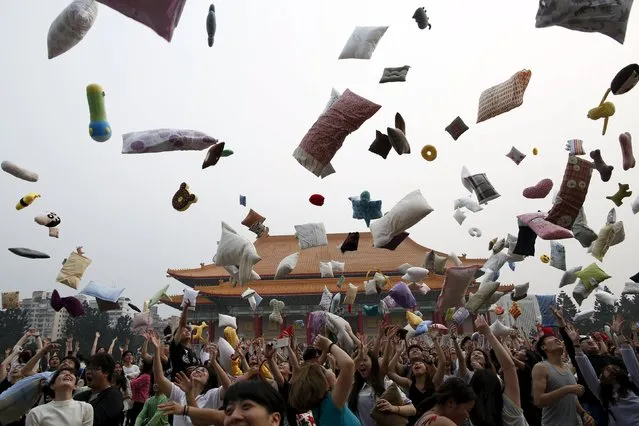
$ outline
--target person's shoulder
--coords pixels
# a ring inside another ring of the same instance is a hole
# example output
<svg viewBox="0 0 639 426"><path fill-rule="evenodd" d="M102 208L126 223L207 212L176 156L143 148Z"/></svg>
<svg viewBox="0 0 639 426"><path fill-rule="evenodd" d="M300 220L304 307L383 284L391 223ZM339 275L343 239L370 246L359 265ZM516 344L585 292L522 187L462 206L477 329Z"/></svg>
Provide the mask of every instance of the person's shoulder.
<svg viewBox="0 0 639 426"><path fill-rule="evenodd" d="M83 402L87 402L90 398L92 392L90 389L82 391L79 392L75 395L73 397L74 400Z"/></svg>

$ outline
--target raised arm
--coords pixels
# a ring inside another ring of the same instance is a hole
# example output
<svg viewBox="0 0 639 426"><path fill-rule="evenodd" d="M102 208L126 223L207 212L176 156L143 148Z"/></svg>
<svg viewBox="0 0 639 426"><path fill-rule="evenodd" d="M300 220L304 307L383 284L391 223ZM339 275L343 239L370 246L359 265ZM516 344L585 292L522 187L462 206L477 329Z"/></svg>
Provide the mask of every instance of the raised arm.
<svg viewBox="0 0 639 426"><path fill-rule="evenodd" d="M582 352L581 348L577 348L576 353L576 359L577 365L586 384L592 393L600 400L600 382L598 377L590 361L586 355Z"/></svg>
<svg viewBox="0 0 639 426"><path fill-rule="evenodd" d="M92 356L96 354L97 350L97 346L101 335L99 331L96 331L91 351L91 354Z"/></svg>
<svg viewBox="0 0 639 426"><path fill-rule="evenodd" d="M188 315L188 311L190 304L188 301L185 301L184 305L179 321L179 323L175 330L173 334L173 340L177 343L179 343L179 338L177 337L181 332L182 334L182 328L187 326Z"/></svg>
<svg viewBox="0 0 639 426"><path fill-rule="evenodd" d="M117 335L112 341L108 349L107 353L110 355L112 355L115 344L118 338L117 339Z"/></svg>
<svg viewBox="0 0 639 426"><path fill-rule="evenodd" d="M287 346L288 358L289 365L291 366L292 373L294 374L299 371L300 367L299 361L294 349L293 349L292 345Z"/></svg>
<svg viewBox="0 0 639 426"><path fill-rule="evenodd" d="M436 389L440 387L443 382L445 374L445 370L446 358L443 349L442 349L440 340L441 340L440 336L436 336L433 339L432 338L437 355L437 366L436 371L433 377L433 383ZM451 338L456 345L457 336L453 335ZM459 364L461 365L462 360Z"/></svg>
<svg viewBox="0 0 639 426"><path fill-rule="evenodd" d="M336 344L332 344L330 340L323 336L317 336L313 344L324 352L329 352L335 357L336 361L340 368L340 373L333 388L332 395L332 399L335 406L339 409L345 406L354 380L355 364L351 357Z"/></svg>
<svg viewBox="0 0 639 426"><path fill-rule="evenodd" d="M266 345L264 354L267 360L269 368L278 386L283 386L285 382L284 378L279 369L276 363L274 355L275 355L277 351L272 342L266 343Z"/></svg>
<svg viewBox="0 0 639 426"><path fill-rule="evenodd" d="M153 361L153 357L148 354L148 340L149 339L145 338L141 350L141 357L144 361L148 362L152 362Z"/></svg>
<svg viewBox="0 0 639 426"><path fill-rule="evenodd" d="M20 353L16 345L10 353L5 358L0 365L0 382L4 381L8 374L8 368L11 364L18 356Z"/></svg>
<svg viewBox="0 0 639 426"><path fill-rule="evenodd" d="M54 351L60 349L60 345L56 343L49 343L37 351L25 365L22 369L22 375L26 377L31 376L36 374L36 367L38 363L48 352Z"/></svg>
<svg viewBox="0 0 639 426"><path fill-rule="evenodd" d="M478 332L484 335L494 351L496 357L501 366L504 379L504 393L517 407L521 407L520 396L520 390L516 367L508 351L501 343L493 333L482 315L479 315L475 321L475 326Z"/></svg>
<svg viewBox="0 0 639 426"><path fill-rule="evenodd" d="M146 339L150 342L154 349L153 366L153 373L155 380L158 385L161 392L168 397L170 397L172 390L172 385L171 381L167 379L164 375L160 354L160 342L159 338L152 330L148 330L145 335Z"/></svg>
<svg viewBox="0 0 639 426"><path fill-rule="evenodd" d="M404 351L404 341L402 341L396 345L394 354L391 358L389 362L388 372L387 374L390 379L398 385L405 389L409 389L411 385L411 379L398 375L396 372L398 361Z"/></svg>
<svg viewBox="0 0 639 426"><path fill-rule="evenodd" d="M210 345L206 348L210 356L210 363L214 370L224 391L228 389L231 385L231 381L227 373L221 366L218 361L218 349L216 345Z"/></svg>
<svg viewBox="0 0 639 426"><path fill-rule="evenodd" d="M193 423L217 426L224 426L225 412L220 410L192 407L193 406L185 407L173 401L168 401L158 406L158 407L164 414L178 416L186 414L190 418Z"/></svg>
<svg viewBox="0 0 639 426"><path fill-rule="evenodd" d="M459 366L458 377L462 378L466 377L468 373L468 369L466 363L466 361L460 346L456 337L456 327L453 326L451 331L455 338L452 339Z"/></svg>
<svg viewBox="0 0 639 426"><path fill-rule="evenodd" d="M622 315L617 315L613 317L613 322L611 329L620 344L620 353L631 379L636 386L639 386L639 362L633 348L629 345L627 340L622 331L624 321Z"/></svg>

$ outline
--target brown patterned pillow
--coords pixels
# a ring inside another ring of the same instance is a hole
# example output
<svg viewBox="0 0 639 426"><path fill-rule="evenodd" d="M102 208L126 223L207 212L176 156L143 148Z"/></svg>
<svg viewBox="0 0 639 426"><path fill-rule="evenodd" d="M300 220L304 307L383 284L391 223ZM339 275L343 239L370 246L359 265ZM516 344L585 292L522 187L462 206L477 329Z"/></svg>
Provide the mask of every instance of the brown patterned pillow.
<svg viewBox="0 0 639 426"><path fill-rule="evenodd" d="M6 310L9 309L19 309L19 291L13 292L2 292L2 309Z"/></svg>
<svg viewBox="0 0 639 426"><path fill-rule="evenodd" d="M249 228L251 228L255 223L261 224L267 219L256 212L252 209L251 208L249 212L247 215L241 223L243 225Z"/></svg>
<svg viewBox="0 0 639 426"><path fill-rule="evenodd" d="M502 114L522 105L524 95L532 74L530 70L523 70L518 72L504 82L485 90L480 96L479 103L477 123L479 123Z"/></svg>
<svg viewBox="0 0 639 426"><path fill-rule="evenodd" d="M381 412L375 406L370 413L371 418L373 418L378 426L400 426L408 424L408 418L402 416L397 414ZM388 401L391 405L398 406L404 406L404 401L396 384L392 383L379 398Z"/></svg>

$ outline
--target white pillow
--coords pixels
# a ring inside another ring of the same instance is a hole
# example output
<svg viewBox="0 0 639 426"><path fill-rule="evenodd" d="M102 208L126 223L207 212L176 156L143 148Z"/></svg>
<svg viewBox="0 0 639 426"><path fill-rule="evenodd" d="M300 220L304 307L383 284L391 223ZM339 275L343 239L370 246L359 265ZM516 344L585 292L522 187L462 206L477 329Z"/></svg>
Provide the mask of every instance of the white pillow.
<svg viewBox="0 0 639 426"><path fill-rule="evenodd" d="M281 314L282 310L285 308L285 304L283 301L276 299L271 299L269 304L273 311L269 315L269 321L277 323L281 325L283 322L283 318Z"/></svg>
<svg viewBox="0 0 639 426"><path fill-rule="evenodd" d="M323 223L310 223L302 225L295 225L296 233L300 247L302 250L314 247L327 246L328 242L325 228Z"/></svg>
<svg viewBox="0 0 639 426"><path fill-rule="evenodd" d="M190 304L190 309L194 309L196 305L196 301L199 293L199 290L195 290L190 288L185 288L184 290L184 294L182 304L181 302L181 307L184 307L187 300Z"/></svg>
<svg viewBox="0 0 639 426"><path fill-rule="evenodd" d="M449 255L448 260L449 258L454 265L455 266L459 267L463 266L463 263L457 255L453 252L452 251Z"/></svg>
<svg viewBox="0 0 639 426"><path fill-rule="evenodd" d="M323 112L324 113L328 111L337 101L341 95L335 88L332 88L330 97Z"/></svg>
<svg viewBox="0 0 639 426"><path fill-rule="evenodd" d="M633 214L635 214L639 213L639 196L632 202L631 206Z"/></svg>
<svg viewBox="0 0 639 426"><path fill-rule="evenodd" d="M477 292L472 296L469 299L465 306L468 311L472 313L476 313L481 307L485 305L490 298L497 290L500 284L497 282L487 282L481 284Z"/></svg>
<svg viewBox="0 0 639 426"><path fill-rule="evenodd" d="M247 299L252 296L256 294L255 290L249 287L241 294L242 299Z"/></svg>
<svg viewBox="0 0 639 426"><path fill-rule="evenodd" d="M465 220L467 217L465 213L460 209L456 209L453 216L456 221L457 221L459 225L462 225Z"/></svg>
<svg viewBox="0 0 639 426"><path fill-rule="evenodd" d="M59 14L51 25L49 29L47 41L48 47L48 58L51 59L64 53L72 48L79 43L91 28L97 18L98 8L97 3L93 0L76 0L71 3Z"/></svg>
<svg viewBox="0 0 639 426"><path fill-rule="evenodd" d="M235 351L234 349L226 339L221 336L218 340L219 363L229 375L231 372L231 356L234 355Z"/></svg>
<svg viewBox="0 0 639 426"><path fill-rule="evenodd" d="M637 283L630 281L631 282L626 282L623 290L621 294L633 294L635 295L639 294L639 283Z"/></svg>
<svg viewBox="0 0 639 426"><path fill-rule="evenodd" d="M339 293L335 293L331 301L330 310L331 313L333 313L337 311L339 307L341 300L341 294Z"/></svg>
<svg viewBox="0 0 639 426"><path fill-rule="evenodd" d="M499 252L501 253L493 254L485 263L481 269L484 271L490 270L496 272L500 271L507 261L509 257L507 253Z"/></svg>
<svg viewBox="0 0 639 426"><path fill-rule="evenodd" d="M342 349L348 353L351 353L354 348L354 343L350 336L346 331L349 326L348 322L344 319L336 315L326 312L326 326L331 332L337 336L338 340L338 344Z"/></svg>
<svg viewBox="0 0 639 426"><path fill-rule="evenodd" d="M320 306L322 310L327 311L330 309L333 296L329 289L325 285L319 305Z"/></svg>
<svg viewBox="0 0 639 426"><path fill-rule="evenodd" d="M515 285L514 288L513 292L511 294L511 299L514 301L518 301L523 299L527 296L530 284L529 282L525 282L527 283Z"/></svg>
<svg viewBox="0 0 639 426"><path fill-rule="evenodd" d="M378 43L388 29L388 26L370 27L361 27L357 26L354 30L339 56L339 59L370 59Z"/></svg>
<svg viewBox="0 0 639 426"><path fill-rule="evenodd" d="M299 256L299 251L288 256L281 260L278 266L275 274L274 279L280 279L288 275L293 271L296 266Z"/></svg>
<svg viewBox="0 0 639 426"><path fill-rule="evenodd" d="M377 290L377 286L374 280L366 280L368 281L364 281L364 286L365 294L368 295L374 295L378 294Z"/></svg>
<svg viewBox="0 0 639 426"><path fill-rule="evenodd" d="M581 321L585 319L593 319L596 312L594 309L586 309L577 313L573 318L573 322L577 322Z"/></svg>
<svg viewBox="0 0 639 426"><path fill-rule="evenodd" d="M333 272L332 263L330 262L320 262L320 266L319 266L321 277L322 278L333 278L334 276Z"/></svg>
<svg viewBox="0 0 639 426"><path fill-rule="evenodd" d="M218 247L216 258L216 264L221 265L239 265L239 271L237 279L239 285L241 286L249 282L252 275L252 269L255 264L261 260L252 242L236 233L228 224L222 221L222 235Z"/></svg>
<svg viewBox="0 0 639 426"><path fill-rule="evenodd" d="M402 276L402 280L410 282L418 282L424 280L427 276L429 272L428 269L423 268L419 267L412 267Z"/></svg>
<svg viewBox="0 0 639 426"><path fill-rule="evenodd" d="M580 271L581 271L582 267L583 266L578 266L565 271L560 281L559 288L572 284L576 282L578 278L575 274Z"/></svg>
<svg viewBox="0 0 639 426"><path fill-rule="evenodd" d="M236 317L231 316L219 313L218 316L218 322L219 322L218 326L221 328L230 327L234 329L237 329L237 324Z"/></svg>
<svg viewBox="0 0 639 426"><path fill-rule="evenodd" d="M411 269L412 265L407 263L405 263L401 265L396 269L397 271L398 272L402 274L406 274L410 267Z"/></svg>
<svg viewBox="0 0 639 426"><path fill-rule="evenodd" d="M224 268L229 274L231 278L231 283L236 284L238 284L239 280L239 268L238 268L234 265L225 265ZM261 276L258 274L253 270L252 269L251 274L250 281L261 280Z"/></svg>
<svg viewBox="0 0 639 426"><path fill-rule="evenodd" d="M408 286L411 291L411 292L424 295L428 293L431 289L427 285L423 283L411 282Z"/></svg>
<svg viewBox="0 0 639 426"><path fill-rule="evenodd" d="M616 301L615 296L605 291L599 291L595 293L595 297L597 301L601 304L605 305L614 306Z"/></svg>
<svg viewBox="0 0 639 426"><path fill-rule="evenodd" d="M459 210L464 207L470 211L474 213L484 210L477 201L471 198L467 197L463 197L455 200L454 203L454 209Z"/></svg>
<svg viewBox="0 0 639 426"><path fill-rule="evenodd" d="M386 245L396 236L413 226L433 211L433 209L418 189L408 194L401 200L385 215L381 218L372 222L370 228L373 238L373 247L380 248Z"/></svg>
<svg viewBox="0 0 639 426"><path fill-rule="evenodd" d="M342 262L331 260L330 262L332 267L332 271L336 273L342 273L344 272L345 264L346 263Z"/></svg>
<svg viewBox="0 0 639 426"><path fill-rule="evenodd" d="M504 337L510 334L514 331L512 328L505 326L502 322L497 319L491 324L490 329L494 336L498 338L500 337Z"/></svg>

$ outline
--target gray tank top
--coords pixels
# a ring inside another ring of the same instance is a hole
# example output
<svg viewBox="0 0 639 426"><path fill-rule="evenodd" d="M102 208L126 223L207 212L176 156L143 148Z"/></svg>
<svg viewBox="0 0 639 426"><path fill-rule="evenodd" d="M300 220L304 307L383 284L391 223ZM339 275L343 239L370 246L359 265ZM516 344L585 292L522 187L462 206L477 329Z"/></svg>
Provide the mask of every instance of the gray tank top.
<svg viewBox="0 0 639 426"><path fill-rule="evenodd" d="M542 408L542 426L581 426L582 422L580 417L577 413L576 405L578 397L572 393L563 397L552 404ZM573 374L568 370L561 372L548 361L542 361L548 371L548 376L546 392L552 392L566 385L573 385L577 384L576 380Z"/></svg>

